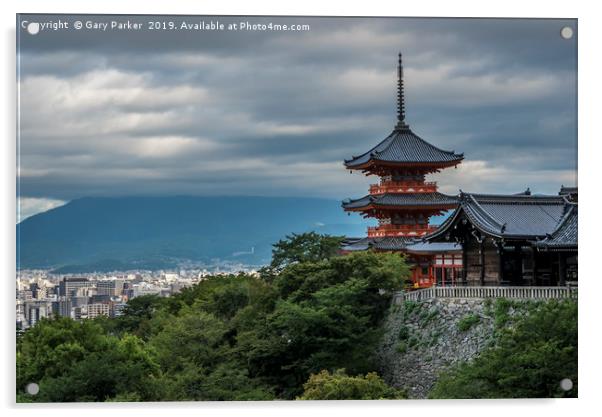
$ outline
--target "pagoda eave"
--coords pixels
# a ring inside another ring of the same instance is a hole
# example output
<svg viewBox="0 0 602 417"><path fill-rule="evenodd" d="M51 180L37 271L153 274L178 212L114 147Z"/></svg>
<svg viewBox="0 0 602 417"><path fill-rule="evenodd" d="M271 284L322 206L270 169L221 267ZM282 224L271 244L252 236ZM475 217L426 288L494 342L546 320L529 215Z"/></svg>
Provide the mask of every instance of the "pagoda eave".
<svg viewBox="0 0 602 417"><path fill-rule="evenodd" d="M347 208L343 206L344 211L351 212L361 212L373 210L390 211L408 210L425 211L443 211L455 209L457 207L457 203L452 204L427 204L405 205L391 205L369 204L364 206Z"/></svg>
<svg viewBox="0 0 602 417"><path fill-rule="evenodd" d="M430 170L428 171L433 171L459 165L462 162L463 158L451 161L431 162L433 161L425 162L405 162L383 161L374 159L362 164L356 165L351 165L345 164L346 168L350 170L355 170L370 171L375 168L402 169L420 168Z"/></svg>

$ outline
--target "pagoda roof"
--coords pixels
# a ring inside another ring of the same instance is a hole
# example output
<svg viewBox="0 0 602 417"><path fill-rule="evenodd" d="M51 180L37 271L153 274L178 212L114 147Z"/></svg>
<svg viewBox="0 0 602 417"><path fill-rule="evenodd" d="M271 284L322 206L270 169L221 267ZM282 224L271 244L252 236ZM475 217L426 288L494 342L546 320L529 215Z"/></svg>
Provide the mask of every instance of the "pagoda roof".
<svg viewBox="0 0 602 417"><path fill-rule="evenodd" d="M418 207L433 208L455 206L457 205L457 197L447 195L437 192L430 193L387 193L379 195L367 195L359 199L352 200L350 199L343 202L342 207L346 210L360 210L369 207L377 206L386 208L389 207Z"/></svg>
<svg viewBox="0 0 602 417"><path fill-rule="evenodd" d="M548 250L552 251L559 250L577 250L578 244L578 208L577 204L570 204L569 208L561 221L560 221L555 230L544 239L535 243L536 247L541 250Z"/></svg>
<svg viewBox="0 0 602 417"><path fill-rule="evenodd" d="M432 253L453 252L462 250L461 245L449 242L436 242L432 243L423 241L419 238L409 237L380 237L376 238L367 237L363 238L348 239L343 242L342 250L349 251L364 251L370 249L386 251L404 251L412 253Z"/></svg>
<svg viewBox="0 0 602 417"><path fill-rule="evenodd" d="M401 54L399 54L398 69L397 110L397 124L391 134L367 152L344 161L345 166L349 169L365 169L375 165L395 166L400 167L427 167L437 169L456 165L464 159L463 154L457 154L453 151L442 150L422 139L411 130L405 120L405 101L402 60Z"/></svg>
<svg viewBox="0 0 602 417"><path fill-rule="evenodd" d="M435 231L425 238L429 240L438 238L450 230L463 213L474 227L484 234L499 238L535 240L544 237L553 232L566 214L568 202L563 196L533 195L528 191L520 194L510 195L477 194L461 192L459 198L459 205L454 214L450 217Z"/></svg>
<svg viewBox="0 0 602 417"><path fill-rule="evenodd" d="M380 163L399 166L405 165L412 166L435 166L440 167L456 165L462 161L464 157L463 154L457 154L453 151L448 151L442 150L427 142L411 131L408 126L404 128L397 128L386 138L367 152L361 155L345 161L345 166L350 169L358 169L365 168L371 165L377 165Z"/></svg>
<svg viewBox="0 0 602 417"><path fill-rule="evenodd" d="M344 243L341 249L347 251L363 251L371 249L387 251L400 250L404 250L407 246L417 242L417 238L407 237L382 237L376 238L367 237L355 240L350 239Z"/></svg>

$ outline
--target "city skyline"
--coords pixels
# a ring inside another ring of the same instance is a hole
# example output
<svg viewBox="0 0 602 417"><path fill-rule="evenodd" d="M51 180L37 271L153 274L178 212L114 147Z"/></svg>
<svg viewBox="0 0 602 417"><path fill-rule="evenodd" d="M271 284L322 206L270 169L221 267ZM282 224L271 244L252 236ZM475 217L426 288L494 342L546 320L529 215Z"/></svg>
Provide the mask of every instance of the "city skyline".
<svg viewBox="0 0 602 417"><path fill-rule="evenodd" d="M21 114L19 186L22 218L79 197L103 195L295 195L342 199L361 194L374 179L348 175L341 162L390 134L395 122L396 61L399 50L404 54L407 120L415 132L438 147L465 153L465 162L456 170L435 176L443 192L455 193L459 191L513 193L529 187L536 193L557 193L560 185L575 185L577 176L576 99L576 36L566 41L559 34L565 24L577 29L575 20L544 19L312 18L256 17L246 20L308 23L310 31L293 33L227 33L211 32L111 33L52 31L33 36L22 35L18 51ZM241 19L218 17L224 23ZM196 21L213 18L195 16Z"/></svg>

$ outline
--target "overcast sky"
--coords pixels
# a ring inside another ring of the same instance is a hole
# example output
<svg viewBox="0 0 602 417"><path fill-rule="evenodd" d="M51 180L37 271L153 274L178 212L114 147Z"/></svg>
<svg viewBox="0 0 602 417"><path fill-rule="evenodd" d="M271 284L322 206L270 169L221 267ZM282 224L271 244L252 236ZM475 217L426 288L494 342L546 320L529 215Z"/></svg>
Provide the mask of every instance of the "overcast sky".
<svg viewBox="0 0 602 417"><path fill-rule="evenodd" d="M147 31L113 31L103 32L83 30L43 31L33 36L21 29L18 53L20 93L20 198L23 217L78 197L128 195L251 195L312 196L340 199L363 196L374 179L344 170L342 160L366 151L390 134L395 122L396 66L398 50L404 55L407 120L414 132L437 147L466 154L462 165L432 176L446 193L465 191L514 194L528 188L537 193L557 193L560 185L577 185L576 39L562 39L560 29L568 25L578 32L574 20L484 20L474 19L165 17L161 19L134 15L129 21L169 20L193 22L217 20L225 24L239 21L310 24L309 32L191 31ZM125 20L129 18L60 16L64 22ZM59 16L29 15L20 19L39 22L57 21Z"/></svg>

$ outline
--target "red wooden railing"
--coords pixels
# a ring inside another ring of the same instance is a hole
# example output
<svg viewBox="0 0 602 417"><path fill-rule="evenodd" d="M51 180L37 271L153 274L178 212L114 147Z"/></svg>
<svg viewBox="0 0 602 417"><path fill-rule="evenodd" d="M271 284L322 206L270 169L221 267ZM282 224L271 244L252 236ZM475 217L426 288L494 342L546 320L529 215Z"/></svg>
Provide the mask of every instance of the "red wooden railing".
<svg viewBox="0 0 602 417"><path fill-rule="evenodd" d="M382 237L389 236L387 237L408 236L421 236L434 231L438 227L430 225L400 225L386 224L373 227L368 227L368 237Z"/></svg>
<svg viewBox="0 0 602 417"><path fill-rule="evenodd" d="M398 182L392 181L386 181L379 184L374 184L370 185L370 194L397 193L418 193L437 192L437 186L436 182L405 181Z"/></svg>

